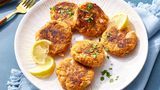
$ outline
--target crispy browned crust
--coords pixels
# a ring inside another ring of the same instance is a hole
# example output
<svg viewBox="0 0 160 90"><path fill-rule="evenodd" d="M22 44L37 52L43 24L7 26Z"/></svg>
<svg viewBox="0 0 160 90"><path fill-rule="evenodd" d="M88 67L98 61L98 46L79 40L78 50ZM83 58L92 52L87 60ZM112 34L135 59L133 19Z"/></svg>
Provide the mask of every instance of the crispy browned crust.
<svg viewBox="0 0 160 90"><path fill-rule="evenodd" d="M56 6L51 7L50 13L52 21L53 20L58 20L63 21L70 25L71 25L73 31L73 29L76 23L77 17L77 12L78 6L76 4L69 2L61 2L55 5Z"/></svg>
<svg viewBox="0 0 160 90"><path fill-rule="evenodd" d="M102 35L101 41L105 49L110 53L114 55L122 57L127 55L132 51L133 51L137 44L137 37L135 32L128 27L126 27L126 28L122 30L118 30L115 26L110 25L108 28Z"/></svg>
<svg viewBox="0 0 160 90"><path fill-rule="evenodd" d="M80 6L78 10L78 16L75 28L77 30L81 33L86 36L94 37L99 36L106 30L108 22L109 21L108 16L106 16L102 9L97 5L96 4L87 2L87 3ZM88 4L92 4L93 6L92 8L88 10L88 8L87 10ZM93 20L88 20L88 19L92 19Z"/></svg>
<svg viewBox="0 0 160 90"><path fill-rule="evenodd" d="M49 53L51 56L60 55L61 55L66 51L69 46L70 45L72 36L71 27L69 26L65 23L58 21L51 21L49 22L36 33L36 40L46 39L52 42L52 45L50 46Z"/></svg>
<svg viewBox="0 0 160 90"><path fill-rule="evenodd" d="M90 86L90 84L94 77L94 71L90 68L84 66L76 62L71 58L66 58L65 60L61 61L59 65L57 67L56 73L58 77L59 81L64 89L67 90L84 90L89 84Z"/></svg>
<svg viewBox="0 0 160 90"><path fill-rule="evenodd" d="M105 52L104 54L103 46L99 43L94 41L84 40L83 41L79 41L75 44L72 46L71 50L71 54L74 59L75 60L84 65L90 67L97 67L101 66L104 61L105 57Z"/></svg>

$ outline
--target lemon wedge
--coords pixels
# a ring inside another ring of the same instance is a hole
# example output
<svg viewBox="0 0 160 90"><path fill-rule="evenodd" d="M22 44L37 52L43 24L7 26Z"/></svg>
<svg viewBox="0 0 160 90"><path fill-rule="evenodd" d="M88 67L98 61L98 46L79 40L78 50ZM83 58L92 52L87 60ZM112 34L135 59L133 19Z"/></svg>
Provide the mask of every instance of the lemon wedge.
<svg viewBox="0 0 160 90"><path fill-rule="evenodd" d="M49 45L50 46L52 42L51 42L47 40L39 40L38 42L37 40L33 46L32 51L32 56L34 61L38 64L44 64L47 56L48 56L49 49Z"/></svg>
<svg viewBox="0 0 160 90"><path fill-rule="evenodd" d="M126 28L128 24L128 16L126 14L122 13L119 13L115 15L111 18L111 23L114 24L117 28L119 30Z"/></svg>
<svg viewBox="0 0 160 90"><path fill-rule="evenodd" d="M29 70L30 73L35 76L39 78L46 78L50 76L51 76L54 71L56 65L55 62L52 57L48 56L47 57L44 64L40 64L33 68Z"/></svg>

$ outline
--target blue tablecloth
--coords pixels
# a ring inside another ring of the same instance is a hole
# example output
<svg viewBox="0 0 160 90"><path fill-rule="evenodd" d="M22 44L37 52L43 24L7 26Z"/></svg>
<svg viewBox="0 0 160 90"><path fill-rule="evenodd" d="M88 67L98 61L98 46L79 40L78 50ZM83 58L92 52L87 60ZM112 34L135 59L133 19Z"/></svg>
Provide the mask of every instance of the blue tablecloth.
<svg viewBox="0 0 160 90"><path fill-rule="evenodd" d="M0 90L6 90L7 88L6 83L9 77L11 68L19 68L17 64L14 52L14 39L15 33L21 19L22 19L23 15L17 15L17 16L12 19L14 20L12 20L4 26L2 27L0 27L0 72ZM160 61L160 55L159 55L156 61L156 63L152 71L152 73L147 84L146 89L149 90L160 90L160 77L159 79L160 73L160 67L159 69ZM0 7L0 18L4 16L13 11L17 4L17 2L13 2L15 3L12 3L3 7ZM127 0L125 1L130 1L135 2L137 3L141 1L150 3L153 0Z"/></svg>

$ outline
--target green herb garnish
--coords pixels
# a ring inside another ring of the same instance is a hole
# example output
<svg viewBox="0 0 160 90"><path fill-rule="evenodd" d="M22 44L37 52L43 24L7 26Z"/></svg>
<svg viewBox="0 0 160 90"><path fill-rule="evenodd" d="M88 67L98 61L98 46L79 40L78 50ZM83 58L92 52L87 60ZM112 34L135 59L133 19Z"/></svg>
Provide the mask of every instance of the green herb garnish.
<svg viewBox="0 0 160 90"><path fill-rule="evenodd" d="M101 72L102 75L106 75L109 79L111 76L111 74L106 70L104 70Z"/></svg>
<svg viewBox="0 0 160 90"><path fill-rule="evenodd" d="M92 3L88 3L87 6L87 10L91 10L93 8L93 4Z"/></svg>
<svg viewBox="0 0 160 90"><path fill-rule="evenodd" d="M104 49L106 50L104 51L109 52L109 49L107 48Z"/></svg>
<svg viewBox="0 0 160 90"><path fill-rule="evenodd" d="M112 70L112 68L109 68L109 70Z"/></svg>
<svg viewBox="0 0 160 90"><path fill-rule="evenodd" d="M74 14L71 9L65 9L61 8L58 12L58 13L63 14L68 14L69 16L73 16Z"/></svg>
<svg viewBox="0 0 160 90"><path fill-rule="evenodd" d="M111 75L107 70L106 75L109 79L111 76Z"/></svg>
<svg viewBox="0 0 160 90"><path fill-rule="evenodd" d="M73 16L74 14L75 13L72 12L68 13L70 16Z"/></svg>
<svg viewBox="0 0 160 90"><path fill-rule="evenodd" d="M96 58L97 57L97 53L95 53L91 55L93 56L91 57Z"/></svg>
<svg viewBox="0 0 160 90"><path fill-rule="evenodd" d="M65 10L61 9L58 11L58 13L63 14L65 13Z"/></svg>
<svg viewBox="0 0 160 90"><path fill-rule="evenodd" d="M83 19L90 23L94 20L93 19L92 17L88 17L88 18Z"/></svg>
<svg viewBox="0 0 160 90"><path fill-rule="evenodd" d="M66 12L67 14L71 16L74 15L74 14L71 9L67 9Z"/></svg>
<svg viewBox="0 0 160 90"><path fill-rule="evenodd" d="M56 7L50 7L50 10L56 10Z"/></svg>
<svg viewBox="0 0 160 90"><path fill-rule="evenodd" d="M97 45L95 44L93 44L93 48L96 49L97 47Z"/></svg>
<svg viewBox="0 0 160 90"><path fill-rule="evenodd" d="M104 79L103 75L101 78L100 76L100 80L103 81Z"/></svg>
<svg viewBox="0 0 160 90"><path fill-rule="evenodd" d="M111 83L115 80L112 79L110 79L110 83Z"/></svg>
<svg viewBox="0 0 160 90"><path fill-rule="evenodd" d="M108 70L104 70L100 73L103 75L105 75L105 74L107 71Z"/></svg>
<svg viewBox="0 0 160 90"><path fill-rule="evenodd" d="M94 49L92 48L90 49L89 50L90 53L94 51Z"/></svg>

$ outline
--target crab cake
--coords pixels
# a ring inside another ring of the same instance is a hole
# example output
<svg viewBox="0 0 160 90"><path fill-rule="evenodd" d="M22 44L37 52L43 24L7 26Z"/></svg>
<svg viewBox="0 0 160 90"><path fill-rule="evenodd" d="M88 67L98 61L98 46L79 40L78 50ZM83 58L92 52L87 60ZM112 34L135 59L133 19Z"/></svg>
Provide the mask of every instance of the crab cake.
<svg viewBox="0 0 160 90"><path fill-rule="evenodd" d="M59 3L54 6L50 8L50 13L52 21L53 20L58 20L63 21L70 25L71 25L72 28L74 28L77 18L77 14L78 6L76 4L68 2L61 2Z"/></svg>
<svg viewBox="0 0 160 90"><path fill-rule="evenodd" d="M80 6L77 13L78 13L78 16L76 24L75 29L81 33L86 36L92 37L96 37L99 36L106 30L109 19L108 18L99 6L93 3L88 3L90 2L86 3Z"/></svg>
<svg viewBox="0 0 160 90"><path fill-rule="evenodd" d="M36 40L46 39L52 42L52 44L49 49L49 54L52 56L59 55L63 55L63 54L67 49L69 46L71 42L72 36L71 27L66 24L66 23L58 21L51 21L49 22L36 33Z"/></svg>
<svg viewBox="0 0 160 90"><path fill-rule="evenodd" d="M90 68L84 66L75 61L71 58L66 58L65 60L61 61L57 68L56 73L58 77L59 81L64 89L67 90L83 90L88 86L89 86L94 77L94 71Z"/></svg>
<svg viewBox="0 0 160 90"><path fill-rule="evenodd" d="M124 28L126 29L118 30L115 26L111 25L112 26L109 26L107 30L103 33L101 40L106 51L114 55L119 56L121 57L126 55L132 51L136 47L137 43L137 37L134 31L130 30L130 28L128 27Z"/></svg>
<svg viewBox="0 0 160 90"><path fill-rule="evenodd" d="M95 41L85 40L81 41L79 41L74 45L73 46L71 49L71 54L74 59L75 60L84 65L90 67L97 67L101 66L104 61L105 57L105 53L101 44Z"/></svg>

